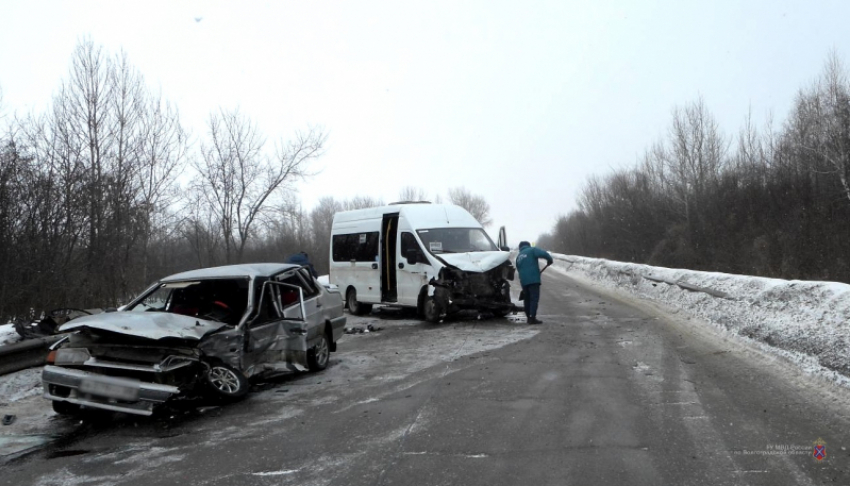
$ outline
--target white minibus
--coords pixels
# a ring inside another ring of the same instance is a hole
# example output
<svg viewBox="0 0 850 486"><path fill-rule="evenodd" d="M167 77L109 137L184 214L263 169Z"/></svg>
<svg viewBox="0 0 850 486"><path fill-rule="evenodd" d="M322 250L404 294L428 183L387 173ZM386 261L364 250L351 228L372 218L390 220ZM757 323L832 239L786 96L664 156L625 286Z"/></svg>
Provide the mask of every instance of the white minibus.
<svg viewBox="0 0 850 486"><path fill-rule="evenodd" d="M477 220L464 209L453 204L397 203L384 206L336 213L333 220L330 249L330 283L339 286L351 313L367 314L375 303L416 308L420 316L431 322L438 322L448 315L464 309L472 309L502 317L515 309L510 297L510 282L514 277L515 270L509 260L509 249L506 245L504 228L500 229L499 244L495 244Z"/></svg>

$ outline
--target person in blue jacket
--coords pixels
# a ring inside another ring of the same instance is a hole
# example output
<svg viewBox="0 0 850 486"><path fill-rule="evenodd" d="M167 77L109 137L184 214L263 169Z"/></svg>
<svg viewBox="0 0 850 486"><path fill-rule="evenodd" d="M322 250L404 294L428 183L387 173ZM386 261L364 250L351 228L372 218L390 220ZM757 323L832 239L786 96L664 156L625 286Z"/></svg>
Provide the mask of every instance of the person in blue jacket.
<svg viewBox="0 0 850 486"><path fill-rule="evenodd" d="M305 252L300 252L292 255L286 260L286 263L297 264L297 265L306 266L310 269L310 271L314 278L319 276L311 262L309 260L308 254Z"/></svg>
<svg viewBox="0 0 850 486"><path fill-rule="evenodd" d="M524 295L524 310L529 324L540 324L543 322L536 318L540 293L541 277L540 279L541 271L539 267L538 260L542 258L547 261L547 267L553 263L553 257L544 250L532 246L526 240L519 243L519 252L516 258L515 265L519 274L520 281Z"/></svg>

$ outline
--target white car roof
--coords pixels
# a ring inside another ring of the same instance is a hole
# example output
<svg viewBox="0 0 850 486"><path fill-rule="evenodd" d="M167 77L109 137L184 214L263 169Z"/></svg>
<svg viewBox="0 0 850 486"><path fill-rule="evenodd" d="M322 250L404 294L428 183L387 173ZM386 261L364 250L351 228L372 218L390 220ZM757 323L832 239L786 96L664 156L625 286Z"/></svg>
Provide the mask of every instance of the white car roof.
<svg viewBox="0 0 850 486"><path fill-rule="evenodd" d="M251 278L275 275L289 269L297 268L301 265L280 263L252 263L204 268L175 274L161 279L162 282L183 281L197 279L224 278L231 278L246 277Z"/></svg>

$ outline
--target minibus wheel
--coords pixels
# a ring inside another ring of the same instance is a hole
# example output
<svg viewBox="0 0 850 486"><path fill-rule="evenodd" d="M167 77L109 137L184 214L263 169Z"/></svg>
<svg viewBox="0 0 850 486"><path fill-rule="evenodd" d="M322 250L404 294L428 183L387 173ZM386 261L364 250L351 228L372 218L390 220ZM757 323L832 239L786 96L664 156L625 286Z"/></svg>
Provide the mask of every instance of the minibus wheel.
<svg viewBox="0 0 850 486"><path fill-rule="evenodd" d="M423 303L423 312L425 320L432 323L440 323L440 312L433 296L427 296Z"/></svg>
<svg viewBox="0 0 850 486"><path fill-rule="evenodd" d="M372 308L372 304L365 304L357 301L356 289L350 288L347 293L347 302L348 308L351 313L355 315L364 315L370 313Z"/></svg>

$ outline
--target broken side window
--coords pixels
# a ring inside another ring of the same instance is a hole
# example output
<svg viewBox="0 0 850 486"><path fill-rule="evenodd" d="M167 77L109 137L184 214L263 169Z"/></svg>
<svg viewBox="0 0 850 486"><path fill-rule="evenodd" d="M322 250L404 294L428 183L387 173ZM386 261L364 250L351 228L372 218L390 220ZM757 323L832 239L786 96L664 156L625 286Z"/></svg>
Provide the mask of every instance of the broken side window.
<svg viewBox="0 0 850 486"><path fill-rule="evenodd" d="M285 308L297 304L299 295L298 290L300 287L304 300L307 300L318 295L319 291L315 285L311 283L312 277L308 278L308 271L305 269L300 269L292 273L288 273L277 278L278 281L288 285L279 287L281 305Z"/></svg>
<svg viewBox="0 0 850 486"><path fill-rule="evenodd" d="M304 292L304 296L305 300L319 294L319 289L317 283L308 269L304 268L298 270L298 274L301 279L303 283Z"/></svg>
<svg viewBox="0 0 850 486"><path fill-rule="evenodd" d="M266 285L266 281L258 281L258 285L255 291L255 312L253 320L251 322L250 327L254 327L272 321L281 319L282 311L279 304L280 297L274 285Z"/></svg>
<svg viewBox="0 0 850 486"><path fill-rule="evenodd" d="M201 288L202 294L201 309L199 315L205 318L233 325L238 324L247 309L248 301L248 278L242 279L215 279L202 282Z"/></svg>
<svg viewBox="0 0 850 486"><path fill-rule="evenodd" d="M165 285L161 285L149 293L141 300L133 306L127 309L134 312L149 312L154 311L165 312L169 303L172 293L172 289L165 286Z"/></svg>

